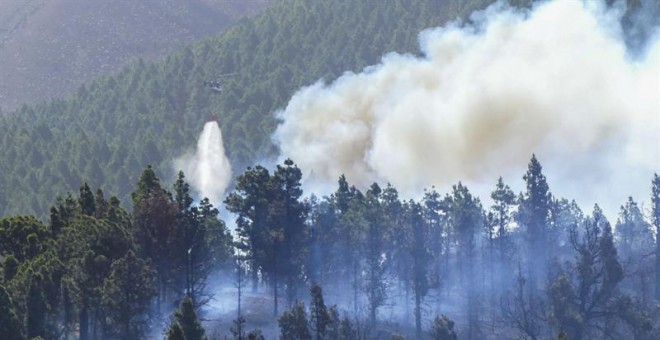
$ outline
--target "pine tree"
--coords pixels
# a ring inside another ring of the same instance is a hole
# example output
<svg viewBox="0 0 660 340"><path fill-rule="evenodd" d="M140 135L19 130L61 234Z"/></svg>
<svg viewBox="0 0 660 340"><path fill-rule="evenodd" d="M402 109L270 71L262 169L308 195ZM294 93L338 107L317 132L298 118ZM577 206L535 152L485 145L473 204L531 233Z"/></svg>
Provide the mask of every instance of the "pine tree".
<svg viewBox="0 0 660 340"><path fill-rule="evenodd" d="M427 274L430 255L427 248L426 235L428 235L427 226L424 222L421 205L411 201L409 205L411 218L410 222L412 231L412 241L409 246L410 254L412 258L412 273L413 289L415 296L415 307L414 311L416 332L417 339L422 339L422 317L421 309L423 298L427 295L429 288Z"/></svg>
<svg viewBox="0 0 660 340"><path fill-rule="evenodd" d="M233 320L233 325L231 326L230 331L232 333L233 337L234 340L246 340L245 327L246 320L243 316L239 314L240 315L236 318L238 319Z"/></svg>
<svg viewBox="0 0 660 340"><path fill-rule="evenodd" d="M467 339L474 339L478 333L478 315L479 311L477 293L478 292L475 278L477 274L475 270L477 250L477 236L479 232L483 230L485 216L479 199L472 196L468 189L459 182L458 185L453 186L453 193L449 200L450 204L450 216L451 224L457 236L457 269L460 274L459 282L462 286L466 295L466 310L468 314L468 330Z"/></svg>
<svg viewBox="0 0 660 340"><path fill-rule="evenodd" d="M171 194L162 187L152 168L148 166L143 172L137 184L138 187L132 194L134 208L133 215L135 238L139 246L141 258L150 259L153 266L156 271L157 306L158 310L163 304L167 303L169 291L173 288L170 284L176 279L177 266L172 266L173 252L179 249L171 246L172 242L176 239L177 213L177 207L172 201ZM182 253L176 253L178 260ZM177 264L181 262L173 262Z"/></svg>
<svg viewBox="0 0 660 340"><path fill-rule="evenodd" d="M94 194L89 187L86 182L80 187L80 195L78 200L79 206L83 214L90 216L95 216L96 210L95 198Z"/></svg>
<svg viewBox="0 0 660 340"><path fill-rule="evenodd" d="M153 271L146 260L138 258L131 250L124 257L112 263L110 274L105 280L103 288L103 295L102 302L107 311L107 319L111 327L120 339L135 339L141 337L148 321L146 316L155 293L153 285Z"/></svg>
<svg viewBox="0 0 660 340"><path fill-rule="evenodd" d="M655 297L656 301L660 301L660 235L660 212L660 177L658 174L654 174L654 177L652 183L652 195L651 199L652 207L652 222L655 227L656 232L655 253Z"/></svg>
<svg viewBox="0 0 660 340"><path fill-rule="evenodd" d="M180 307L175 313L175 317L173 323L168 331L168 338L171 334L175 339L183 333L183 339L188 340L206 340L205 331L197 317L192 300L187 296L181 303ZM182 331L176 330L177 326Z"/></svg>
<svg viewBox="0 0 660 340"><path fill-rule="evenodd" d="M280 330L280 338L283 339L310 340L312 339L309 329L309 324L304 304L301 302L294 305L292 309L283 313L278 319L278 322Z"/></svg>
<svg viewBox="0 0 660 340"><path fill-rule="evenodd" d="M172 324L167 333L167 340L187 340L179 323L176 322Z"/></svg>
<svg viewBox="0 0 660 340"><path fill-rule="evenodd" d="M526 256L527 262L528 275L532 292L542 283L542 279L548 264L549 254L548 224L552 203L552 199L546 179L542 172L542 167L534 154L528 166L528 171L523 177L526 183L526 190L522 199L518 218L518 222L524 229L526 238L527 252Z"/></svg>
<svg viewBox="0 0 660 340"><path fill-rule="evenodd" d="M312 328L314 332L314 339L319 340L325 339L329 327L331 322L330 316L324 302L322 288L314 283L310 290L311 295L310 314L310 320Z"/></svg>
<svg viewBox="0 0 660 340"><path fill-rule="evenodd" d="M369 321L373 326L376 322L376 318L377 310L380 306L384 305L387 299L387 290L389 285L386 275L388 264L387 258L383 256L385 252L385 246L387 231L387 222L384 218L384 211L380 199L380 195L382 191L376 183L373 183L365 196L363 213L366 220L365 251L364 250L365 268L364 288L367 296L369 311Z"/></svg>
<svg viewBox="0 0 660 340"><path fill-rule="evenodd" d="M47 310L47 304L42 285L43 281L42 275L38 274L32 274L32 277L30 281L29 292L27 299L27 314L26 323L28 340L38 337L45 337L46 316Z"/></svg>
<svg viewBox="0 0 660 340"><path fill-rule="evenodd" d="M487 217L487 228L486 233L488 244L488 257L490 282L493 299L496 299L495 291L503 290L513 274L513 270L511 261L514 254L514 243L508 229L512 219L512 208L515 202L515 195L508 185L503 184L502 177L499 177L495 190L491 194L493 202Z"/></svg>
<svg viewBox="0 0 660 340"><path fill-rule="evenodd" d="M616 226L616 238L617 244L622 260L626 265L626 270L632 274L626 277L624 285L629 286L643 301L649 301L654 295L654 287L653 277L654 265L648 255L654 252L654 248L652 226L645 220L641 208L630 196L625 205L622 206Z"/></svg>
<svg viewBox="0 0 660 340"><path fill-rule="evenodd" d="M238 177L235 191L230 193L225 200L227 210L237 215L236 224L237 241L245 253L245 257L251 269L253 290L256 290L260 271L264 270L264 263L268 260L266 250L270 248L267 243L269 238L269 204L273 199L273 187L271 177L267 169L261 166L253 168L248 167L246 171Z"/></svg>
<svg viewBox="0 0 660 340"><path fill-rule="evenodd" d="M13 254L10 254L5 256L2 265L4 280L4 282L8 282L17 274L19 266L19 262Z"/></svg>
<svg viewBox="0 0 660 340"><path fill-rule="evenodd" d="M433 322L431 330L431 338L434 340L457 340L457 335L453 328L455 324L453 320L444 315L436 316Z"/></svg>
<svg viewBox="0 0 660 340"><path fill-rule="evenodd" d="M597 206L593 218L588 218L584 223L582 231L573 230L571 236L571 242L576 252L574 277L570 272L564 272L553 280L549 288L550 301L552 309L551 315L558 328L566 332L569 338L577 340L594 337L598 334L593 333L592 327L597 320L617 315L616 305L621 297L617 289L619 284L624 279L624 273L617 254L610 225L600 214Z"/></svg>
<svg viewBox="0 0 660 340"><path fill-rule="evenodd" d="M304 280L304 274L303 270L308 253L308 231L305 223L309 211L308 206L301 201L302 192L302 171L288 158L283 165L278 165L273 177L273 181L275 192L275 199L271 204L271 235L277 235L273 239L277 264L273 267L274 271L269 274L273 277L282 276L286 289L287 300L290 307L296 299L297 290Z"/></svg>
<svg viewBox="0 0 660 340"><path fill-rule="evenodd" d="M14 310L12 301L4 286L0 285L0 334L8 340L21 340L25 339L23 333L22 326Z"/></svg>

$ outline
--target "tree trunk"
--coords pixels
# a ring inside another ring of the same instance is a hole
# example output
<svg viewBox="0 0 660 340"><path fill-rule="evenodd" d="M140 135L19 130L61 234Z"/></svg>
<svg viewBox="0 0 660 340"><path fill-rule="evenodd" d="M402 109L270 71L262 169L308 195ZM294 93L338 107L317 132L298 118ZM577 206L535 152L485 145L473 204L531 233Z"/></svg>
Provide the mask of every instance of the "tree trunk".
<svg viewBox="0 0 660 340"><path fill-rule="evenodd" d="M414 311L415 317L416 335L416 339L422 339L421 317L421 298L420 293L416 292L415 293L415 309Z"/></svg>
<svg viewBox="0 0 660 340"><path fill-rule="evenodd" d="M656 301L660 301L660 236L656 236L656 243L655 270L655 297ZM657 235L660 235L660 225L659 225L657 226L656 227Z"/></svg>
<svg viewBox="0 0 660 340"><path fill-rule="evenodd" d="M353 265L353 275L354 283L353 281L354 299L354 317L357 318L358 316L358 288L359 286L358 281L358 277L357 260L354 260Z"/></svg>
<svg viewBox="0 0 660 340"><path fill-rule="evenodd" d="M81 340L88 340L89 338L89 333L88 335L89 327L89 312L87 306L82 306L84 307L80 310L79 317L79 327L80 325L79 338Z"/></svg>
<svg viewBox="0 0 660 340"><path fill-rule="evenodd" d="M278 284L276 276L273 280L273 286L274 306L274 316L277 317L278 313Z"/></svg>
<svg viewBox="0 0 660 340"><path fill-rule="evenodd" d="M254 266L254 261L252 261L253 266L252 267L252 292L255 293L257 292L258 286L258 274L255 264Z"/></svg>

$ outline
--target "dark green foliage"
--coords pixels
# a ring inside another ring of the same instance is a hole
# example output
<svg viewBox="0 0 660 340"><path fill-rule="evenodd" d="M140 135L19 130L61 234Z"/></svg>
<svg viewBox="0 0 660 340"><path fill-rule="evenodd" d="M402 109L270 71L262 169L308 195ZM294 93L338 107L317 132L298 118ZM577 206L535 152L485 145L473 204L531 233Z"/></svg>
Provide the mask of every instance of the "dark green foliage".
<svg viewBox="0 0 660 340"><path fill-rule="evenodd" d="M413 315L418 339L427 336L420 331L431 310L449 304L459 307L460 318L457 324L445 317L437 317L431 326L432 339L455 339L458 332L470 339L492 336L482 320L494 320L493 337L553 338L561 331L572 340L603 337L647 339L657 337L657 321L642 288L639 271L629 272L637 263L620 261L616 241L631 259L653 258L651 225L632 198L622 208L617 239L598 205L590 218L585 218L575 203L564 199L551 202L549 225L566 231L554 235L570 244L547 248L553 259L561 249L561 260L548 272L549 282L544 291L532 286L520 263L517 278L499 283L505 288L489 290L485 259L491 253L509 261L523 255L514 245L527 243L527 230L507 230L515 203L512 192L499 180L493 195L494 204L487 219L479 200L460 182L443 200L433 188L419 201L401 201L395 188L390 185L384 190L375 183L364 194L340 177L338 189L331 197L302 199L301 171L288 159L271 174L263 167L250 168L240 177L235 190L226 200L228 208L237 213L239 242L233 242L215 207L206 199L195 205L182 172L170 192L162 187L153 169L148 166L134 190L135 208L131 215L121 208L116 198L105 199L103 191L82 186L79 196L58 200L51 211L51 230L32 216L1 219L3 238L2 279L0 283L0 327L17 327L31 338L128 339L144 338L150 326L154 296L164 307L186 295L165 336L169 339L206 339L195 308L204 304L206 277L232 256L233 247L240 251L234 260L241 265L240 275L253 275L272 287L271 299L278 298L278 289L285 289L288 299L295 302L297 289L306 285L315 264L323 266L316 274L333 295L339 292L363 302L341 307L353 310L354 314L341 317L337 307L326 307L321 286L312 285L309 312L303 303L295 304L277 319L282 339L355 339L411 336ZM404 333L379 319L376 310L391 298L396 305L405 296ZM235 339L264 339L259 331L248 332L240 310L232 332ZM493 266L492 275L506 275L504 267ZM499 306L485 302L488 297L500 302ZM427 296L440 300L433 307ZM639 253L639 245L646 247L647 253ZM252 313L252 297L246 313ZM150 268L155 260L161 265ZM6 235L17 235L16 241Z"/></svg>
<svg viewBox="0 0 660 340"><path fill-rule="evenodd" d="M250 331L247 335L246 339L249 340L265 340L265 338L262 334L261 330L257 329Z"/></svg>
<svg viewBox="0 0 660 340"><path fill-rule="evenodd" d="M277 263L274 265L275 275L281 275L286 286L287 303L290 307L296 299L298 287L304 282L304 276L303 267L306 263L308 238L306 223L308 208L302 201L302 171L288 158L283 165L278 165L272 179L274 184L275 198L270 205L271 234Z"/></svg>
<svg viewBox="0 0 660 340"><path fill-rule="evenodd" d="M88 185L85 182L80 188L80 194L78 202L82 213L89 216L96 216L96 201L94 195Z"/></svg>
<svg viewBox="0 0 660 340"><path fill-rule="evenodd" d="M457 238L457 269L459 273L459 282L466 287L466 303L465 307L468 314L468 339L473 339L478 337L479 300L477 294L476 283L474 278L477 274L475 268L477 257L477 239L479 232L483 230L485 215L479 199L472 196L468 189L459 182L458 185L453 186L453 195L448 198L450 222L453 230Z"/></svg>
<svg viewBox="0 0 660 340"><path fill-rule="evenodd" d="M127 340L141 337L147 325L148 309L156 291L153 286L153 272L147 261L138 258L130 249L125 256L112 263L109 276L104 281L102 302L106 310L109 328L113 330L118 338Z"/></svg>
<svg viewBox="0 0 660 340"><path fill-rule="evenodd" d="M246 321L244 317L241 315L239 315L238 318L232 321L233 324L229 331L231 332L234 340L241 340L245 339L246 336L245 331L245 325Z"/></svg>
<svg viewBox="0 0 660 340"><path fill-rule="evenodd" d="M595 326L599 319L611 324L614 317L622 317L625 310L633 310L634 308L622 308L619 302L624 296L619 293L618 286L624 278L623 269L618 259L617 251L614 245L612 231L607 221L600 214L597 206L593 218L588 218L580 231L576 228L572 231L571 242L576 252L575 267L575 276L565 273L554 279L549 287L550 301L552 305L552 317L558 328L564 330L570 339L579 339L604 336L603 332L608 332L607 328L604 330Z"/></svg>
<svg viewBox="0 0 660 340"><path fill-rule="evenodd" d="M278 322L280 330L280 338L283 339L312 340L309 328L309 324L306 310L304 304L301 302L294 305L291 310L285 312L278 318Z"/></svg>
<svg viewBox="0 0 660 340"><path fill-rule="evenodd" d="M364 271L365 271L364 286L365 292L367 296L369 312L369 319L372 325L376 322L377 309L386 303L388 282L386 277L388 262L383 256L385 249L387 229L388 226L384 218L384 213L380 195L382 192L381 188L374 182L367 192L362 207L363 210L362 215L366 222L365 246L363 255L365 260Z"/></svg>
<svg viewBox="0 0 660 340"><path fill-rule="evenodd" d="M339 335L338 339L345 340L355 339L357 336L357 331L351 320L346 316L340 320L338 333Z"/></svg>
<svg viewBox="0 0 660 340"><path fill-rule="evenodd" d="M39 252L43 242L49 235L48 229L43 223L32 216L17 216L15 217L0 219L0 255L13 255L19 263L20 262L31 259Z"/></svg>
<svg viewBox="0 0 660 340"><path fill-rule="evenodd" d="M155 62L137 60L113 76L101 78L83 86L72 97L24 107L8 114L9 118L0 121L0 162L4 176L0 183L0 216L19 213L34 213L44 217L56 195L86 182L93 187L102 185L125 203L130 203L131 183L135 183L140 170L149 163L162 173L170 169L170 161L192 147L209 112L218 112L229 156L236 168L242 168L256 158L274 152L269 136L276 124L273 113L284 107L295 91L320 79L331 81L346 71L358 71L379 61L382 55L392 51L415 53L417 49L417 35L422 29L437 26L449 19L467 16L473 9L485 7L491 0L459 1L426 0L413 2L397 0L383 2L300 0L279 1L252 20L245 20L222 34L203 40ZM213 92L205 83L227 73L234 74L224 79L223 93Z"/></svg>
<svg viewBox="0 0 660 340"><path fill-rule="evenodd" d="M167 340L186 340L185 336L181 327L178 322L176 322L172 324L167 333Z"/></svg>
<svg viewBox="0 0 660 340"><path fill-rule="evenodd" d="M428 263L430 259L430 255L427 247L426 236L428 235L427 226L424 222L422 208L420 203L410 202L410 221L412 232L412 241L409 247L412 259L412 273L413 290L415 294L415 310L414 308L416 335L417 339L422 339L422 300L428 294L429 288L427 270L428 272Z"/></svg>
<svg viewBox="0 0 660 340"><path fill-rule="evenodd" d="M272 177L267 170L260 166L248 168L244 174L238 177L236 190L228 195L225 201L228 210L238 215L236 222L240 248L247 251L247 258L253 266L264 273L272 288L274 296L274 315L278 315L278 296L280 284L284 284L286 288L287 300L290 306L295 299L298 288L304 280L303 268L307 258L306 246L309 242L305 223L309 209L301 200L301 172L291 160L286 160L283 166L279 164ZM253 282L256 288L257 272L253 270Z"/></svg>
<svg viewBox="0 0 660 340"><path fill-rule="evenodd" d="M26 305L27 313L26 323L27 329L27 335L29 339L45 336L46 314L46 310L47 308L42 285L43 278L38 274L34 274L30 281L29 292L27 298L27 307Z"/></svg>
<svg viewBox="0 0 660 340"><path fill-rule="evenodd" d="M489 242L489 247L493 247L492 243L498 242L498 248L501 257L505 256L505 249L508 245L506 243L509 238L509 225L512 219L510 208L515 204L515 195L508 185L503 184L502 176L500 177L495 189L491 194L494 203L488 215L488 225L487 234Z"/></svg>
<svg viewBox="0 0 660 340"><path fill-rule="evenodd" d="M132 193L134 209L133 218L135 239L140 247L139 255L144 258L150 259L157 275L156 285L158 307L164 302L169 286L175 275L175 267L168 262L173 258L170 244L176 232L176 223L177 209L168 192L160 186L160 182L151 167L147 167L143 172L137 186L137 190ZM181 252L176 259L181 263Z"/></svg>
<svg viewBox="0 0 660 340"><path fill-rule="evenodd" d="M206 339L205 331L198 319L194 308L193 301L187 297L183 299L179 308L175 313L173 322L168 331L168 340L171 336L175 336L171 339L200 340ZM180 331L175 329L180 327ZM183 335L183 338L179 337L180 335Z"/></svg>
<svg viewBox="0 0 660 340"><path fill-rule="evenodd" d="M431 338L435 340L457 340L457 335L454 329L454 321L444 315L436 316L433 322L431 329Z"/></svg>
<svg viewBox="0 0 660 340"><path fill-rule="evenodd" d="M311 297L310 310L310 321L312 330L314 335L314 339L318 340L325 339L328 330L332 321L331 316L324 303L322 288L314 283L310 290Z"/></svg>
<svg viewBox="0 0 660 340"><path fill-rule="evenodd" d="M25 339L23 334L22 325L13 309L13 304L11 299L4 286L0 285L0 334L8 340L21 340Z"/></svg>
<svg viewBox="0 0 660 340"><path fill-rule="evenodd" d="M545 176L542 172L542 166L533 154L527 171L523 178L526 184L526 190L520 202L520 208L517 218L517 222L524 228L526 236L526 255L528 275L530 282L530 286L532 290L542 283L542 278L547 267L548 263L548 250L550 242L549 237L549 222L552 198Z"/></svg>
<svg viewBox="0 0 660 340"><path fill-rule="evenodd" d="M5 256L4 260L2 268L3 268L4 280L5 282L9 282L16 274L18 270L19 264L16 258L13 254L12 254Z"/></svg>
<svg viewBox="0 0 660 340"><path fill-rule="evenodd" d="M638 293L640 298L645 301L651 300L654 295L653 282L653 276L654 264L649 256L655 251L654 246L653 234L650 223L646 221L639 205L630 197L624 206L622 206L616 226L616 237L617 247L622 260L627 266L628 276L623 284Z"/></svg>
<svg viewBox="0 0 660 340"><path fill-rule="evenodd" d="M272 198L272 187L271 178L268 170L260 166L253 168L248 168L242 175L238 176L235 190L228 195L225 201L228 210L236 214L236 231L238 235L238 248L246 252L246 257L250 263L252 268L262 269L266 260L266 251L270 248L266 247L269 212L268 205ZM253 284L256 289L258 271L253 270Z"/></svg>

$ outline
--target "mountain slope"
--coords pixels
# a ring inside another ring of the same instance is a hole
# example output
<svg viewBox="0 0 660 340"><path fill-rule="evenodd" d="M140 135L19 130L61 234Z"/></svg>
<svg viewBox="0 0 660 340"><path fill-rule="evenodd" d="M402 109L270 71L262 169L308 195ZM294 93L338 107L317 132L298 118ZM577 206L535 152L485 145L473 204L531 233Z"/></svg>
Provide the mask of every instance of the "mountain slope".
<svg viewBox="0 0 660 340"><path fill-rule="evenodd" d="M80 85L101 75L106 75L116 72L136 57L155 58L168 54L202 37L217 33L246 15L254 14L269 4L271 0L199 0L191 1L169 0L156 1L142 0L90 0L86 1L72 0L0 0L0 106L6 111L17 107L22 103L36 103L44 99L73 94Z"/></svg>
<svg viewBox="0 0 660 340"><path fill-rule="evenodd" d="M410 2L405 0L381 1L321 1L285 0L274 5L253 19L244 21L227 32L184 49L159 62L136 61L115 76L101 79L82 87L74 97L21 108L0 124L0 169L2 176L0 203L2 214L34 212L43 216L56 195L77 188L84 179L94 187L101 186L109 193L118 195L126 205L129 201L129 191L144 166L152 163L164 177L172 176L171 161L192 147L203 123L211 112L217 112L224 133L226 148L236 170L262 157L272 155L274 150L269 137L275 125L272 113L285 105L294 91L321 78L331 80L347 70L357 71L368 65L376 63L382 55L391 51L416 52L418 31L467 14L488 4L490 0L440 2L432 0ZM230 72L222 93L213 92L204 82Z"/></svg>

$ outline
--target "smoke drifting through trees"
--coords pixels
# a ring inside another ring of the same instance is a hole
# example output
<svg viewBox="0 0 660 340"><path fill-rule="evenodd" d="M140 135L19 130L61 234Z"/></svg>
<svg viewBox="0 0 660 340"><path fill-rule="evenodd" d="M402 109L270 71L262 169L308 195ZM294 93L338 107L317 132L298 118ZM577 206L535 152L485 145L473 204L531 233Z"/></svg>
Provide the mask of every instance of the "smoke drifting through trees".
<svg viewBox="0 0 660 340"><path fill-rule="evenodd" d="M221 129L216 121L211 121L206 123L198 141L195 155L185 155L174 162L177 171L182 170L189 175L189 179L192 186L201 197L207 197L214 204L218 205L221 201L224 193L231 179L232 172L230 163L225 153L222 137Z"/></svg>
<svg viewBox="0 0 660 340"><path fill-rule="evenodd" d="M421 188L436 185L444 187L465 179L472 187L480 188L502 175L507 181L518 175L533 152L543 159L550 179L560 185L556 192L578 199L581 204L591 205L597 200L611 214L628 195L642 196L647 186L646 181L660 163L658 150L660 103L658 80L660 49L655 38L643 48L643 55L633 55L627 50L621 23L623 9L607 7L601 2L556 1L539 4L531 11L515 9L499 4L472 15L470 24L454 24L420 33L421 56L389 54L377 65L369 67L359 74L347 73L331 84L320 82L299 91L278 116L282 120L273 137L283 156L295 159L303 170L310 188L328 187L343 172L349 181L365 189L372 181L389 181L405 193L418 193Z"/></svg>

